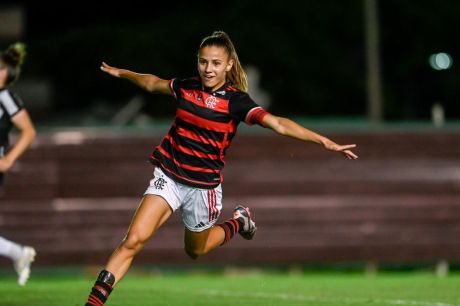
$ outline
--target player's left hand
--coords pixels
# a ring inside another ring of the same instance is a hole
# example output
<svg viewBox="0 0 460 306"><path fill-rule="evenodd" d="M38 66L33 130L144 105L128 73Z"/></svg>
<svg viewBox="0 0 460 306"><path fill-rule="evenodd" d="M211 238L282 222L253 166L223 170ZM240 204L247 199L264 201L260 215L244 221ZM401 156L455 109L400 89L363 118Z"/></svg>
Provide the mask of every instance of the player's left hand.
<svg viewBox="0 0 460 306"><path fill-rule="evenodd" d="M328 140L324 142L324 147L329 150L343 153L347 158L353 160L358 159L358 156L351 151L350 149L355 148L357 144L340 145L330 140Z"/></svg>

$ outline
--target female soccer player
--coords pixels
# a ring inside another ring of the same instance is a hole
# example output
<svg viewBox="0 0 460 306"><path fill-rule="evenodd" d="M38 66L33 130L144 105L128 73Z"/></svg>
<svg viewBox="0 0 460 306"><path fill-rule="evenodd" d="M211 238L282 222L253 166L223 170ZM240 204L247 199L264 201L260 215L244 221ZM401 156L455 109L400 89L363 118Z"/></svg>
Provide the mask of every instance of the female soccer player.
<svg viewBox="0 0 460 306"><path fill-rule="evenodd" d="M135 256L176 209L180 209L185 227L185 251L191 258L195 259L226 243L238 232L245 239L252 239L257 229L248 209L242 206L235 207L233 217L221 224L216 224L222 207L221 171L224 165L224 156L235 134L239 123L256 124L269 128L280 134L305 141L311 141L323 145L326 149L342 153L350 159L358 158L350 149L356 145L340 145L285 118L274 116L255 103L246 92L248 87L246 75L240 63L233 44L227 34L218 30L210 36L204 38L199 47L197 57L198 78L164 80L152 74L142 74L123 69L116 68L102 63L101 70L113 76L126 79L151 93L159 93L173 96L177 101L177 110L175 119L169 132L151 155L151 161L155 166L154 175L134 216L126 236L111 256L95 282L86 305L103 305L114 287L127 272Z"/></svg>
<svg viewBox="0 0 460 306"><path fill-rule="evenodd" d="M33 124L26 110L17 96L10 91L8 87L19 78L21 68L25 55L25 49L22 43L17 43L10 46L0 54L0 188L2 184L4 173L8 171L19 157L25 152L35 138L36 132ZM4 238L0 236L0 255L6 256L13 260L15 269L18 274L18 283L25 286L30 274L30 266L33 261L36 254L34 248L27 246L23 246ZM9 133L14 125L19 130L20 135L16 143L9 149Z"/></svg>

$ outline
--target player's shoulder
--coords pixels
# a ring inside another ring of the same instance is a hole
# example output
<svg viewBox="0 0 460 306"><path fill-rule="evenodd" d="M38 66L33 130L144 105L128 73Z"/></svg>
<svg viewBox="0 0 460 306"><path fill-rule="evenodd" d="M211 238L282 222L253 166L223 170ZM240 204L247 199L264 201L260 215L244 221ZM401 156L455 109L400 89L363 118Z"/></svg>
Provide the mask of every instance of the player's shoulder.
<svg viewBox="0 0 460 306"><path fill-rule="evenodd" d="M201 88L201 81L199 77L190 77L188 78L176 78L175 80L180 86L184 88L191 89Z"/></svg>
<svg viewBox="0 0 460 306"><path fill-rule="evenodd" d="M251 100L251 99L248 93L237 89L233 87L230 86L225 89L226 93L226 94L229 98L230 101L234 102L238 101Z"/></svg>
<svg viewBox="0 0 460 306"><path fill-rule="evenodd" d="M16 102L20 100L18 95L14 92L9 89L10 88L2 88L4 89L0 89L0 102L8 101L12 100Z"/></svg>
<svg viewBox="0 0 460 306"><path fill-rule="evenodd" d="M0 105L2 109L6 110L7 113L11 116L13 116L21 110L24 106L22 101L19 96L15 93L8 89L2 89L4 90L0 90Z"/></svg>
<svg viewBox="0 0 460 306"><path fill-rule="evenodd" d="M9 96L13 95L12 94L12 93L10 89L6 88L2 88L1 90L0 88L0 98L10 95Z"/></svg>

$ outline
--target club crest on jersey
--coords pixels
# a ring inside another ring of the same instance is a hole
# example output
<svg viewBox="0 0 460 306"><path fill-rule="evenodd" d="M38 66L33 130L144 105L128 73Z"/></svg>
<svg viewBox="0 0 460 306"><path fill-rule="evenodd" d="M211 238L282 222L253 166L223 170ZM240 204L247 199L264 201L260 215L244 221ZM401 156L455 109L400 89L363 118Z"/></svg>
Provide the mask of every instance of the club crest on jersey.
<svg viewBox="0 0 460 306"><path fill-rule="evenodd" d="M205 103L206 107L211 109L215 109L217 103L219 102L218 99L213 96L210 96L206 98Z"/></svg>

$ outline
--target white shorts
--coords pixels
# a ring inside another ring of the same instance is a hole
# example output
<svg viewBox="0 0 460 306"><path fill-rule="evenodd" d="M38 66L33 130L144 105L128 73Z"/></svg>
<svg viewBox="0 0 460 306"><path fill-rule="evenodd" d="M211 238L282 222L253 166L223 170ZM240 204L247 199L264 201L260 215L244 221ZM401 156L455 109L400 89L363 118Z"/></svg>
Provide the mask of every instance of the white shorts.
<svg viewBox="0 0 460 306"><path fill-rule="evenodd" d="M182 220L187 229L194 232L200 232L213 226L216 222L221 212L222 206L222 189L220 183L215 189L203 189L192 187L176 182L167 176L159 167L155 167L153 175L154 177L150 182L149 186L143 195L151 194L160 196L165 199L174 212L179 208L182 214Z"/></svg>

